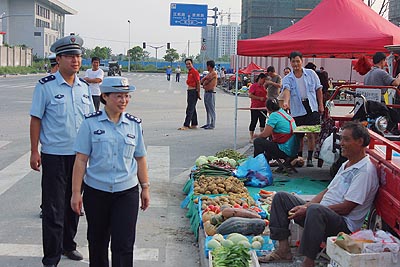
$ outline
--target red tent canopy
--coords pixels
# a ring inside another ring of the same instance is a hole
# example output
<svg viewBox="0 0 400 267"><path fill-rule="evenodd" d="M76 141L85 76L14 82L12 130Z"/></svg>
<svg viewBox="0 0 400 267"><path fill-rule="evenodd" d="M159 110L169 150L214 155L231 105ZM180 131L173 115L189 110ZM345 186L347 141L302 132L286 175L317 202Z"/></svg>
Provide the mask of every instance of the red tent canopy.
<svg viewBox="0 0 400 267"><path fill-rule="evenodd" d="M252 62L246 67L247 68L241 69L240 68L239 73L242 74L251 74L253 70L258 70L262 69L261 67L256 64Z"/></svg>
<svg viewBox="0 0 400 267"><path fill-rule="evenodd" d="M400 28L383 18L360 0L322 0L320 4L314 8L311 12L296 24L274 34L259 38L238 41L237 54L245 56L273 56L280 57L289 55L291 51L298 51L302 52L304 56L313 57L326 57L349 58L358 57L361 55L371 55L378 51L386 51L384 46L400 43Z"/></svg>

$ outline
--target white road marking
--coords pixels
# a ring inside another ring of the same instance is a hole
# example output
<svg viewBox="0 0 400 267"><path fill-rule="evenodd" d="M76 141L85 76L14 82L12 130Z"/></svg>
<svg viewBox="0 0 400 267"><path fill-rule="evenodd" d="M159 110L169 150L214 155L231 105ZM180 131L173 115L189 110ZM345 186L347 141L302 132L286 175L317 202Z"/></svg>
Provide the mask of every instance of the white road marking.
<svg viewBox="0 0 400 267"><path fill-rule="evenodd" d="M5 168L0 171L0 195L1 195L30 172L31 170L29 164L30 156L30 152L27 152L27 153Z"/></svg>
<svg viewBox="0 0 400 267"><path fill-rule="evenodd" d="M149 175L150 183L154 183L151 185L157 187L157 184L168 184L170 180L169 174L170 170L170 155L169 146L148 146L147 151L147 160L149 168ZM151 193L150 204L151 207L167 207L168 203L168 195L161 193L153 193L153 190L150 190Z"/></svg>
<svg viewBox="0 0 400 267"><path fill-rule="evenodd" d="M12 142L9 141L0 141L0 148L1 148L9 144L10 143Z"/></svg>
<svg viewBox="0 0 400 267"><path fill-rule="evenodd" d="M179 90L175 90L174 89L173 94L179 94L183 91Z"/></svg>
<svg viewBox="0 0 400 267"><path fill-rule="evenodd" d="M43 257L43 250L42 245L24 244L18 244L0 243L0 256L25 257ZM159 257L159 249L155 248L137 248L135 245L134 252L134 259L135 261L139 260L144 261L158 261ZM87 261L88 259L88 246L80 247L78 249L82 254ZM111 253L108 254L111 255Z"/></svg>
<svg viewBox="0 0 400 267"><path fill-rule="evenodd" d="M158 93L165 93L167 91L165 90L157 90Z"/></svg>

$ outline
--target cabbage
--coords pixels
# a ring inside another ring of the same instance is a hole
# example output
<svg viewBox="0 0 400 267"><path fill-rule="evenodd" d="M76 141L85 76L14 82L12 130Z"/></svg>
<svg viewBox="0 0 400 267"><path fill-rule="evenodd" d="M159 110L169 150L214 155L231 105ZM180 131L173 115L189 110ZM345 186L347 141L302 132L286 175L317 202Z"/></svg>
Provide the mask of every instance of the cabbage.
<svg viewBox="0 0 400 267"><path fill-rule="evenodd" d="M228 163L231 167L236 167L237 163L236 160L232 159L230 159L229 158Z"/></svg>
<svg viewBox="0 0 400 267"><path fill-rule="evenodd" d="M201 156L197 158L195 162L196 166L200 167L200 166L208 163L207 157L205 156Z"/></svg>
<svg viewBox="0 0 400 267"><path fill-rule="evenodd" d="M217 240L213 239L212 238L209 242L208 240L207 247L210 249L215 249L221 246L221 245Z"/></svg>
<svg viewBox="0 0 400 267"><path fill-rule="evenodd" d="M220 158L220 162L221 161L225 163L227 163L229 159L228 157L222 157L224 158Z"/></svg>
<svg viewBox="0 0 400 267"><path fill-rule="evenodd" d="M218 160L218 158L214 156L208 156L207 159L210 163L213 163Z"/></svg>

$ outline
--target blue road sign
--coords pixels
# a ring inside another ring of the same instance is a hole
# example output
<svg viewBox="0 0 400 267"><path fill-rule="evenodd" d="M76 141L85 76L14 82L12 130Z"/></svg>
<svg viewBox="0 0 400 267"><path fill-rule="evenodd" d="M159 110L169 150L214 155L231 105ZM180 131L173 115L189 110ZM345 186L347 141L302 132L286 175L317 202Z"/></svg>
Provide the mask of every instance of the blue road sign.
<svg viewBox="0 0 400 267"><path fill-rule="evenodd" d="M206 5L187 4L175 3L171 3L170 7L170 26L180 26L199 27L203 27L207 26L207 20L208 6Z"/></svg>

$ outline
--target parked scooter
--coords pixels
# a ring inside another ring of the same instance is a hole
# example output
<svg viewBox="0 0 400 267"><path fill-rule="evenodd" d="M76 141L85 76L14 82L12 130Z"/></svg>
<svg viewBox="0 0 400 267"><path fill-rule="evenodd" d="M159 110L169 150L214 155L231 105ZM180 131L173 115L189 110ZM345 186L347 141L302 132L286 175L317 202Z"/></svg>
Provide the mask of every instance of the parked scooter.
<svg viewBox="0 0 400 267"><path fill-rule="evenodd" d="M393 135L385 135L388 129L392 130L395 128L397 129L398 118L396 116L392 118L390 109L383 103L380 102L367 100L362 94L353 91L345 90L344 93L353 96L355 101L354 109L352 111L357 110L352 119L354 121L359 121L363 123L367 128L389 139L393 138ZM340 135L336 126L333 131L333 153L337 153L338 149L340 157L334 162L330 168L330 175L334 177L343 163L348 159L343 157L340 152L340 147L339 143L340 139ZM361 99L361 102L357 101L357 99ZM394 138L398 138L398 136L394 136Z"/></svg>

